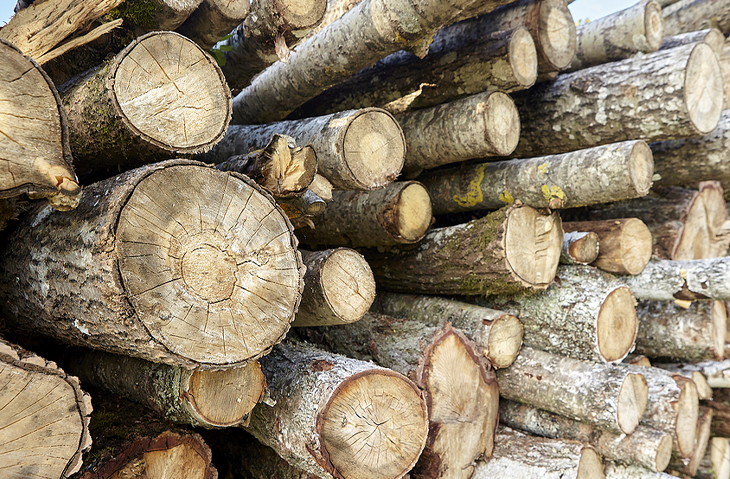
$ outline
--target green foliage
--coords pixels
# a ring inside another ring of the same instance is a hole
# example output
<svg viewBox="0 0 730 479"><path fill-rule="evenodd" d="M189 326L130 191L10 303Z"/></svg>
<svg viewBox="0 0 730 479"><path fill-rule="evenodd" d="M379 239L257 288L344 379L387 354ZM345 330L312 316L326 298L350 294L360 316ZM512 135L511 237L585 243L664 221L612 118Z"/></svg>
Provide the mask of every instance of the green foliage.
<svg viewBox="0 0 730 479"><path fill-rule="evenodd" d="M224 53L225 52L231 51L235 48L229 45L219 45L219 43L228 39L233 35L229 34L224 37L212 48L207 50L213 57L216 61L219 66L222 67L226 64L226 60Z"/></svg>
<svg viewBox="0 0 730 479"><path fill-rule="evenodd" d="M153 0L128 0L111 10L105 17L110 21L120 18L127 19L142 28L150 29L155 27L155 16L157 12L158 6Z"/></svg>

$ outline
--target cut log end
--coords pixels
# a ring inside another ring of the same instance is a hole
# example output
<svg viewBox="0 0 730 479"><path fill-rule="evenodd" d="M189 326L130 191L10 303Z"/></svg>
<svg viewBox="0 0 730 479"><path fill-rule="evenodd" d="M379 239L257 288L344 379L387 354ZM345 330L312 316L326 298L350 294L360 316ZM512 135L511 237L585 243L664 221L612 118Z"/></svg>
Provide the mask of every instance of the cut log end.
<svg viewBox="0 0 730 479"><path fill-rule="evenodd" d="M496 156L506 156L512 153L516 147L519 141L520 126L519 113L513 101L509 95L501 92L496 92L488 96L485 107L486 131L487 140L493 149Z"/></svg>
<svg viewBox="0 0 730 479"><path fill-rule="evenodd" d="M689 457L694 449L698 422L699 420L699 398L696 385L691 379L678 376L673 376L676 382L681 391L675 407L677 414L677 418L675 426L677 446L682 457Z"/></svg>
<svg viewBox="0 0 730 479"><path fill-rule="evenodd" d="M706 134L715 129L718 124L724 101L719 101L723 96L724 82L717 56L710 46L704 43L698 43L692 51L687 62L684 85L684 97L689 116L693 124L701 134Z"/></svg>
<svg viewBox="0 0 730 479"><path fill-rule="evenodd" d="M281 17L281 21L290 29L305 29L312 28L320 22L325 14L327 6L327 2L317 1L289 0L277 0L272 3L275 5L274 10L278 12Z"/></svg>
<svg viewBox="0 0 730 479"><path fill-rule="evenodd" d="M672 451L672 440L671 435L665 434L662 438L656 450L655 462L655 466L656 471L664 471L667 467L671 459Z"/></svg>
<svg viewBox="0 0 730 479"><path fill-rule="evenodd" d="M401 477L414 466L424 447L428 430L428 413L419 391L414 384L401 375L382 370L370 370L352 376L342 383L333 394L318 418L317 427L323 448L322 455L328 459L330 472L336 471L342 477L354 479L373 479Z"/></svg>
<svg viewBox="0 0 730 479"><path fill-rule="evenodd" d="M652 151L647 143L643 141L638 141L633 146L629 156L628 169L628 173L632 181L633 187L636 193L636 197L641 197L648 194L652 185L652 179L654 167Z"/></svg>
<svg viewBox="0 0 730 479"><path fill-rule="evenodd" d="M635 308L635 298L628 287L622 286L610 292L602 303L596 322L598 349L602 357L608 362L619 362L633 349L638 329L638 320Z"/></svg>
<svg viewBox="0 0 730 479"><path fill-rule="evenodd" d="M726 335L728 331L727 309L724 301L713 301L711 315L712 313L712 336L714 340L714 346L717 359L720 360L724 358L725 354L724 350L726 341Z"/></svg>
<svg viewBox="0 0 730 479"><path fill-rule="evenodd" d="M403 167L405 155L405 141L401 128L393 116L382 110L373 110L367 109L353 119L344 137L342 146L347 165L354 180L363 189L373 189L382 187L393 181L400 173Z"/></svg>
<svg viewBox="0 0 730 479"><path fill-rule="evenodd" d="M652 0L646 3L644 14L644 33L649 51L655 51L660 48L664 35L664 23L660 4L657 2Z"/></svg>
<svg viewBox="0 0 730 479"><path fill-rule="evenodd" d="M412 183L402 190L398 199L398 204L396 208L397 214L397 229L401 237L410 242L415 242L423 238L431 224L432 218L432 211L431 200L427 189L419 183Z"/></svg>
<svg viewBox="0 0 730 479"><path fill-rule="evenodd" d="M505 249L507 261L517 277L534 289L545 289L552 283L558 266L563 237L563 231L560 218L556 212L546 215L533 208L524 207L515 209L509 216L506 229L505 242Z"/></svg>
<svg viewBox="0 0 730 479"><path fill-rule="evenodd" d="M547 13L541 11L538 35L544 55L551 64L550 67L556 70L562 70L569 67L575 54L577 44L575 23L565 1L542 1L540 9L549 9Z"/></svg>
<svg viewBox="0 0 730 479"><path fill-rule="evenodd" d="M617 417L619 427L623 433L628 434L632 433L636 429L648 403L648 386L646 378L642 375L633 373L627 375L622 384L618 397Z"/></svg>
<svg viewBox="0 0 730 479"><path fill-rule="evenodd" d="M599 246L598 235L594 232L586 232L574 231L564 233L563 248L561 252L561 262L565 264L589 264L596 260L599 250Z"/></svg>
<svg viewBox="0 0 730 479"><path fill-rule="evenodd" d="M687 260L718 257L725 256L730 238L727 208L723 195L723 187L715 181L700 182L698 193L687 210L681 234L671 255L671 259L678 260Z"/></svg>
<svg viewBox="0 0 730 479"><path fill-rule="evenodd" d="M496 368L505 368L511 365L514 361L519 353L523 339L523 329L522 324L518 318L508 314L504 314L495 320L492 324L489 335L488 342L488 350L484 352L492 365Z"/></svg>
<svg viewBox="0 0 730 479"><path fill-rule="evenodd" d="M577 472L576 479L597 479L604 478L603 463L602 459L596 451L596 450L591 447L584 447L580 455L580 459Z"/></svg>
<svg viewBox="0 0 730 479"><path fill-rule="evenodd" d="M515 78L519 84L528 87L532 86L536 81L538 73L538 62L537 51L534 40L528 31L523 28L517 28L510 39L509 54L510 62Z"/></svg>

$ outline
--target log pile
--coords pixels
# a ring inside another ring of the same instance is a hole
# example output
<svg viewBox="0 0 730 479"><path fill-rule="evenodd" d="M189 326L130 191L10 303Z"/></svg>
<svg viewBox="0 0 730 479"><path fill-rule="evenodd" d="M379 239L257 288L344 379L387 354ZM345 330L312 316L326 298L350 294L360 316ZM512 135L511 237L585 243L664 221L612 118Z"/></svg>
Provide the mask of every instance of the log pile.
<svg viewBox="0 0 730 479"><path fill-rule="evenodd" d="M19 0L16 14L0 33L0 153L7 167L0 170L0 385L0 470L9 478L93 479L126 477L404 479L712 477L730 479L730 340L726 304L730 299L729 143L730 8L720 0L647 0L577 28L564 0L351 0L307 1Z"/></svg>

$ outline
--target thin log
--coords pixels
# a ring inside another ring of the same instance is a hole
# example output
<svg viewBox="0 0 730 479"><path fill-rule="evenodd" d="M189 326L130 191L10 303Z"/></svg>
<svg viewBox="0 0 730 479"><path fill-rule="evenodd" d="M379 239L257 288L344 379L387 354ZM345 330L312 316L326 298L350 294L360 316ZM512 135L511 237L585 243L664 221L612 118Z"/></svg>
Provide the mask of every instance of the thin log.
<svg viewBox="0 0 730 479"><path fill-rule="evenodd" d="M224 136L230 117L230 92L215 61L196 44L175 32L153 32L139 38L130 44L108 64L82 78L62 92L63 104L67 111L71 136L71 147L78 174L107 169L116 173L122 167L126 168L174 157L178 154L190 155L207 151Z"/></svg>
<svg viewBox="0 0 730 479"><path fill-rule="evenodd" d="M526 157L567 152L609 143L631 140L659 141L707 134L717 126L722 106L722 75L716 54L707 44L701 43L656 52L625 60L597 66L558 76L554 81L541 84L526 91L513 94L522 124L522 135L513 156Z"/></svg>
<svg viewBox="0 0 730 479"><path fill-rule="evenodd" d="M675 47L692 43L703 42L708 44L718 55L721 55L725 41L724 35L716 28L708 28L702 30L678 34L676 35L664 37L661 43L661 49L675 48Z"/></svg>
<svg viewBox="0 0 730 479"><path fill-rule="evenodd" d="M189 368L218 369L240 366L266 353L288 330L301 297L303 266L289 222L270 196L244 175L219 171L197 162L174 160L144 167L88 187L77 210L55 213L47 207L30 214L7 241L2 257L1 294L9 306L5 317L13 319L16 327L71 343Z"/></svg>
<svg viewBox="0 0 730 479"><path fill-rule="evenodd" d="M695 477L700 466L701 462L705 455L709 444L711 431L711 423L714 412L712 408L700 407L694 449L688 460L675 460L671 462L668 468L675 476L678 473L687 477Z"/></svg>
<svg viewBox="0 0 730 479"><path fill-rule="evenodd" d="M306 269L301 303L291 326L322 326L352 323L361 319L369 309L375 297L375 281L371 270L364 257L354 250L347 248L339 248L321 251L303 252L303 259Z"/></svg>
<svg viewBox="0 0 730 479"><path fill-rule="evenodd" d="M599 243L598 236L595 232L577 231L565 232L561 252L560 263L572 265L579 264L589 264L596 260L599 252Z"/></svg>
<svg viewBox="0 0 730 479"><path fill-rule="evenodd" d="M713 396L713 391L703 371L712 369L722 362L711 361L697 364L685 363L655 363L654 366L688 378L693 380L697 388L699 400L711 400Z"/></svg>
<svg viewBox="0 0 730 479"><path fill-rule="evenodd" d="M375 247L415 243L423 239L432 222L431 203L428 192L420 183L413 181L392 183L380 189L368 191L333 191L333 199L322 213L312 218L312 226L298 230L299 239L303 244L310 245L361 247Z"/></svg>
<svg viewBox="0 0 730 479"><path fill-rule="evenodd" d="M563 235L559 216L554 212L549 214L527 207L512 205L465 224L430 230L422 241L415 245L403 245L381 252L373 250L362 251L372 269L379 287L386 290L430 294L463 294L467 295L508 294L528 289L539 290L547 288L555 277Z"/></svg>
<svg viewBox="0 0 730 479"><path fill-rule="evenodd" d="M250 0L237 0L233 1L217 0L203 0L200 4L176 31L195 42L205 49L210 49L239 25L249 16L250 8Z"/></svg>
<svg viewBox="0 0 730 479"><path fill-rule="evenodd" d="M673 364L658 364L657 366L685 376L694 378L698 375L704 377L707 385L711 388L730 388L730 359L719 361L706 361L689 364L685 363ZM711 397L703 398L700 399L711 399Z"/></svg>
<svg viewBox="0 0 730 479"><path fill-rule="evenodd" d="M435 171L419 178L428 189L432 199L435 214L440 214L481 209L497 209L518 200L527 206L556 209L601 203L644 196L649 192L653 171L651 151L644 141L628 141L569 153L533 158L474 164L444 171Z"/></svg>
<svg viewBox="0 0 730 479"><path fill-rule="evenodd" d="M529 348L523 347L520 354L511 366L497 371L501 397L525 403L541 409L588 423L597 428L618 434L630 434L635 431L647 406L648 391L646 380L640 370L631 370L625 366L582 361Z"/></svg>
<svg viewBox="0 0 730 479"><path fill-rule="evenodd" d="M260 361L275 406L258 406L253 410L250 425L245 428L260 441L276 450L279 455L296 467L326 479L341 478L400 478L414 466L425 445L428 431L428 415L426 405L417 386L403 375L370 363L323 352L305 343L281 343Z"/></svg>
<svg viewBox="0 0 730 479"><path fill-rule="evenodd" d="M681 0L662 10L665 26L665 35L670 36L686 32L690 32L710 28L717 28L725 35L730 34L730 15L728 7L730 4L725 0L703 0L697 1Z"/></svg>

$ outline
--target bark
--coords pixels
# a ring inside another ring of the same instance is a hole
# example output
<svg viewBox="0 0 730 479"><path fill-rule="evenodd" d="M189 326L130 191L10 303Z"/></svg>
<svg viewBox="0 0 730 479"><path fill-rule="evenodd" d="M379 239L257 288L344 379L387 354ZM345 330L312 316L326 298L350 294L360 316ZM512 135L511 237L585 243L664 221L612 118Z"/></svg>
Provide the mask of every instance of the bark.
<svg viewBox="0 0 730 479"><path fill-rule="evenodd" d="M8 41L0 39L0 56L3 66L0 76L0 93L4 99L0 113L0 129L3 133L0 139L0 158L5 166L0 176L0 195L3 199L25 194L32 199L45 198L53 208L61 210L71 209L77 205L82 192L73 169L66 116L54 84L33 59L24 55ZM11 207L12 212L3 215L13 215L17 208ZM17 117L22 111L22 121Z"/></svg>
<svg viewBox="0 0 730 479"><path fill-rule="evenodd" d="M135 40L106 65L82 78L62 92L63 104L68 114L72 148L78 174L107 169L116 173L121 168L128 168L180 155L190 155L207 151L224 136L230 117L230 93L215 61L196 44L174 32L153 32Z"/></svg>
<svg viewBox="0 0 730 479"><path fill-rule="evenodd" d="M177 32L192 40L205 49L210 49L239 25L248 17L250 10L250 0L229 1L219 0L203 0L191 15L177 28Z"/></svg>
<svg viewBox="0 0 730 479"><path fill-rule="evenodd" d="M392 183L380 189L368 191L337 191L333 193L333 199L322 213L312 218L313 227L298 230L298 236L303 244L314 245L360 247L376 247L415 243L423 239L432 222L431 201L428 192L420 183L413 181Z"/></svg>
<svg viewBox="0 0 730 479"><path fill-rule="evenodd" d="M6 479L24 479L30 477L66 478L78 471L82 463L82 454L90 449L89 419L92 409L90 396L80 389L78 379L67 374L55 364L17 346L0 339L0 383L4 384L0 391L0 402L3 411L0 417L0 467Z"/></svg>
<svg viewBox="0 0 730 479"><path fill-rule="evenodd" d="M510 367L498 370L497 374L501 397L518 401L564 416L588 423L596 428L618 434L630 434L635 431L647 406L647 382L640 370L631 370L626 365L604 364L578 360L529 348L523 347L521 353Z"/></svg>
<svg viewBox="0 0 730 479"><path fill-rule="evenodd" d="M606 479L675 479L675 476L662 472L654 472L639 466L633 465L624 465L607 461L605 468L605 475Z"/></svg>
<svg viewBox="0 0 730 479"><path fill-rule="evenodd" d="M662 41L660 49L676 48L675 47L692 43L703 42L708 44L719 56L722 54L725 38L723 34L716 28L708 28L701 30L688 32L666 37Z"/></svg>
<svg viewBox="0 0 730 479"><path fill-rule="evenodd" d="M54 59L62 56L68 52L94 41L115 30L123 25L123 19L119 18L110 22L102 24L85 34L76 36L62 45L38 57L38 62L42 64L46 64Z"/></svg>
<svg viewBox="0 0 730 479"><path fill-rule="evenodd" d="M614 61L627 59L640 52L649 53L656 51L661 46L664 35L664 30L661 7L655 0L643 0L629 7L598 19L581 25L576 29L577 41L576 52L571 64L569 70L574 71Z"/></svg>
<svg viewBox="0 0 730 479"><path fill-rule="evenodd" d="M365 0L347 12L344 16L301 44L287 62L278 62L270 66L234 99L234 124L264 123L280 120L308 100L314 97L329 87L345 79L381 58L402 48L415 45L432 36L434 32L450 21L474 2L470 0L460 0L452 4L447 4L434 0L384 2L380 0ZM490 0L482 5L498 6L506 0Z"/></svg>
<svg viewBox="0 0 730 479"><path fill-rule="evenodd" d="M402 130L393 116L382 109L363 109L340 112L325 116L259 125L233 125L229 127L225 137L211 152L200 157L203 161L217 163L223 161L234 155L262 148L268 143L273 134L284 134L292 137L298 145L311 145L317 153L318 173L328 179L336 189L364 190L380 188L393 181L399 174L403 166L405 151L405 142Z"/></svg>
<svg viewBox="0 0 730 479"><path fill-rule="evenodd" d="M278 199L279 206L283 209L292 223L295 229L302 228L313 224L310 218L315 215L321 214L325 209L327 204L322 198L317 195L308 187L301 196L284 199Z"/></svg>
<svg viewBox="0 0 730 479"><path fill-rule="evenodd" d="M711 429L711 423L713 415L713 409L705 407L700 407L694 449L688 461L675 459L668 467L674 474L678 473L684 475L684 477L694 477L697 473L702 460L706 453L709 444Z"/></svg>
<svg viewBox="0 0 730 479"><path fill-rule="evenodd" d="M193 371L134 358L90 350L81 350L66 358L63 363L68 370L79 377L82 382L124 397L148 407L167 420L172 422L208 428L233 426L246 421L250 412L264 395L265 379L258 363L254 360L243 367L220 371Z"/></svg>
<svg viewBox="0 0 730 479"><path fill-rule="evenodd" d="M569 232L582 231L592 231L598 235L599 250L597 259L591 265L605 271L618 274L639 274L651 259L652 251L652 234L644 222L636 218L620 218L620 219L592 221L564 222L564 230Z"/></svg>
<svg viewBox="0 0 730 479"><path fill-rule="evenodd" d="M527 289L540 290L549 287L555 275L562 243L562 230L559 216L555 213L549 214L527 207L513 205L489 214L483 218L464 224L430 230L422 241L415 245L403 245L381 252L372 249L363 252L372 269L379 287L386 290L430 294L462 294L469 295L510 294Z"/></svg>
<svg viewBox="0 0 730 479"><path fill-rule="evenodd" d="M292 326L322 326L352 323L361 319L369 309L375 297L375 281L371 270L364 257L354 250L346 248L339 248L321 251L303 252L303 260L307 269L304 278L304 287L301 303Z"/></svg>
<svg viewBox="0 0 730 479"><path fill-rule="evenodd" d="M62 341L188 368L219 369L240 366L266 353L288 330L301 297L303 268L289 222L271 197L244 175L222 172L193 161L174 160L130 171L110 180L88 186L80 206L71 212L56 213L45 207L29 215L14 231L3 252L0 293L8 305L6 316L19 329L56 338Z"/></svg>
<svg viewBox="0 0 730 479"><path fill-rule="evenodd" d="M721 437L730 437L730 388L724 387L722 388L714 389L713 400L704 402L703 405L710 407L714 410L714 418L711 427L711 432L712 436Z"/></svg>
<svg viewBox="0 0 730 479"><path fill-rule="evenodd" d="M436 296L408 295L384 292L379 292L372 305L371 311L396 318L412 321L417 321L433 327L442 327L448 322L455 328L461 331L475 343L479 352L490 361L493 367L498 368L508 367L516 358L522 344L523 329L520 320L516 317L500 311Z"/></svg>
<svg viewBox="0 0 730 479"><path fill-rule="evenodd" d="M429 437L424 452L410 475L415 478L453 477L467 479L473 474L473 462L479 458L489 458L492 454L494 435L497 424L499 393L495 375L475 351L471 341L448 324L441 326L368 314L358 322L339 328L313 328L305 332L307 338L333 351L363 360L373 359L379 364L411 378L424 392L429 411Z"/></svg>
<svg viewBox="0 0 730 479"><path fill-rule="evenodd" d="M628 289L614 277L589 266L559 266L555 282L542 293L479 299L478 303L519 317L524 329L523 343L530 347L583 360L602 362L619 362L633 349L638 327L633 297Z"/></svg>
<svg viewBox="0 0 730 479"><path fill-rule="evenodd" d="M633 433L619 435L593 428L588 424L513 401L504 401L500 401L500 421L507 426L532 434L553 439L565 439L577 441L593 446L598 454L607 460L628 464L635 464L656 472L661 472L668 466L671 457L672 443L671 435L640 425Z"/></svg>
<svg viewBox="0 0 730 479"><path fill-rule="evenodd" d="M400 478L413 467L425 445L428 429L428 417L426 405L417 386L400 374L373 364L324 352L304 343L281 343L261 361L274 406L259 406L254 408L250 424L246 429L260 441L274 449L282 457L294 466L325 479L342 478Z"/></svg>
<svg viewBox="0 0 730 479"><path fill-rule="evenodd" d="M229 84L232 89L244 88L249 85L254 76L289 54L289 50L300 44L305 37L321 23L328 7L326 0L305 1L299 0L281 0L274 2L255 0L251 1L251 12L242 23L229 29L230 37L219 41L214 48L220 51L223 60L221 68ZM283 42L283 52L277 51L276 42Z"/></svg>
<svg viewBox="0 0 730 479"><path fill-rule="evenodd" d="M541 438L523 435L512 431L505 430L498 433L494 456L491 460L477 463L473 479L486 479L498 477L519 477L523 479L558 479L567 478L586 479L591 478L604 479L602 460L593 448L577 442L561 440Z"/></svg>
<svg viewBox="0 0 730 479"><path fill-rule="evenodd" d="M662 11L665 25L665 35L670 36L686 32L690 32L710 28L717 28L726 36L730 31L730 4L725 0L703 0L697 1L683 0L675 3Z"/></svg>
<svg viewBox="0 0 730 479"><path fill-rule="evenodd" d="M639 330L636 341L636 352L651 357L679 358L687 361L723 359L727 316L723 301L696 301L687 307L683 307L675 302L659 301L641 301L636 307L639 320Z"/></svg>
<svg viewBox="0 0 730 479"><path fill-rule="evenodd" d="M589 232L573 231L571 232L565 232L561 252L560 263L572 265L581 264L589 264L596 260L599 252L599 246L598 235L594 232Z"/></svg>
<svg viewBox="0 0 730 479"><path fill-rule="evenodd" d="M522 123L522 135L513 156L526 157L567 152L609 143L631 140L659 141L707 134L716 127L722 106L722 76L716 55L708 45L701 43L656 52L642 56L585 69L559 76L555 81L538 85L525 92L513 95Z"/></svg>
<svg viewBox="0 0 730 479"><path fill-rule="evenodd" d="M194 12L201 4L201 0L154 0L150 1L140 0L127 0L109 14L113 17L124 18L129 32L135 37L141 36L152 31L169 31L174 30L182 25Z"/></svg>
<svg viewBox="0 0 730 479"><path fill-rule="evenodd" d="M520 127L518 114L513 102L509 96L501 92L486 92L428 109L422 109L395 116L403 131L406 141L406 151L404 169L408 177L415 177L422 170L476 158L509 155L515 148L519 139Z"/></svg>
<svg viewBox="0 0 730 479"><path fill-rule="evenodd" d="M724 360L722 361L706 361L691 363L659 363L655 366L683 376L692 379L697 386L700 400L712 400L714 388L719 388L728 387L727 378L730 373L730 360Z"/></svg>
<svg viewBox="0 0 730 479"><path fill-rule="evenodd" d="M726 39L719 55L720 65L724 80L723 100L723 109L730 109L730 42Z"/></svg>
<svg viewBox="0 0 730 479"><path fill-rule="evenodd" d="M517 200L530 207L560 209L639 197L646 195L651 187L652 163L651 151L644 141L628 141L615 144L591 148L569 153L533 158L474 164L442 171L435 171L420 178L431 194L435 214L440 214L481 209L498 209Z"/></svg>

